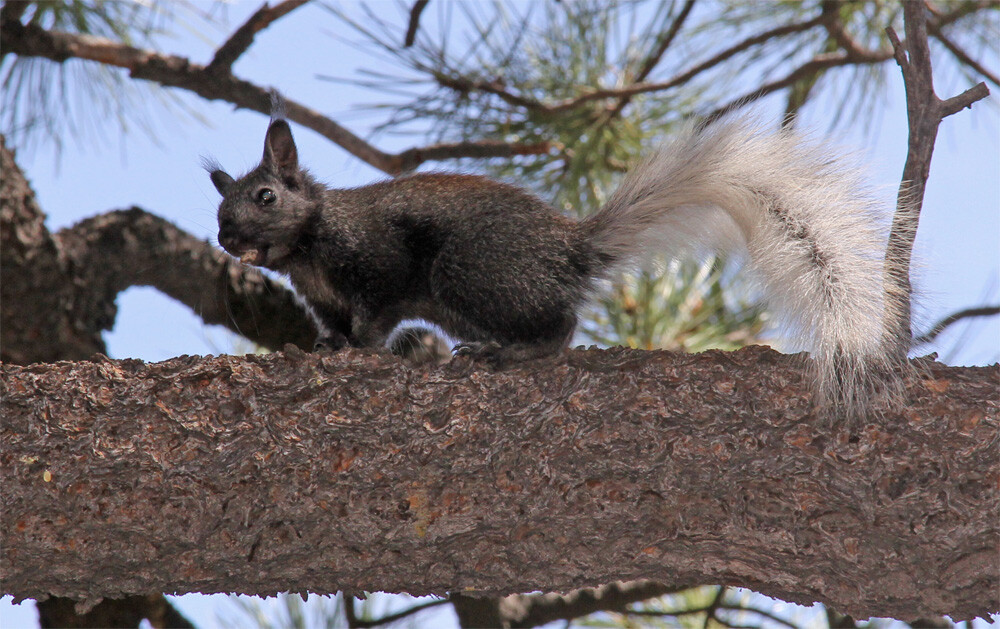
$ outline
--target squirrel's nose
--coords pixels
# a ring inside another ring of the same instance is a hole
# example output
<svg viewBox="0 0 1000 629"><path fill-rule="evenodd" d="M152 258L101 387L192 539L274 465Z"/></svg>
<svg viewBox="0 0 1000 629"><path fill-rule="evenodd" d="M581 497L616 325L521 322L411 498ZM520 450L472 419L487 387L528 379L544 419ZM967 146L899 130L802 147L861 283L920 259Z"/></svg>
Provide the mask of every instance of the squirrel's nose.
<svg viewBox="0 0 1000 629"><path fill-rule="evenodd" d="M235 227L229 222L221 222L218 237L219 242L222 247L229 250L235 245L237 240Z"/></svg>

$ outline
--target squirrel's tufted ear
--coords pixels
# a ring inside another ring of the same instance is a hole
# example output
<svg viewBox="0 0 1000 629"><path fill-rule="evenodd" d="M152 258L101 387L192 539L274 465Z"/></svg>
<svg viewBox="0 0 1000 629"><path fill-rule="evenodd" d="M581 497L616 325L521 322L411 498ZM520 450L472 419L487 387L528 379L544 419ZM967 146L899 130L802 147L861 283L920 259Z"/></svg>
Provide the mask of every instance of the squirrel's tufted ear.
<svg viewBox="0 0 1000 629"><path fill-rule="evenodd" d="M298 171L298 164L297 151L289 124L282 119L272 121L268 128L265 140L263 162L277 174L283 178L293 177Z"/></svg>
<svg viewBox="0 0 1000 629"><path fill-rule="evenodd" d="M201 165L210 175L211 180L219 193L224 196L226 196L227 191L235 181L231 176L224 172L220 163L214 158L202 156Z"/></svg>
<svg viewBox="0 0 1000 629"><path fill-rule="evenodd" d="M210 178L216 188L221 195L225 197L228 191L235 181L232 177L225 172L217 169L210 172Z"/></svg>

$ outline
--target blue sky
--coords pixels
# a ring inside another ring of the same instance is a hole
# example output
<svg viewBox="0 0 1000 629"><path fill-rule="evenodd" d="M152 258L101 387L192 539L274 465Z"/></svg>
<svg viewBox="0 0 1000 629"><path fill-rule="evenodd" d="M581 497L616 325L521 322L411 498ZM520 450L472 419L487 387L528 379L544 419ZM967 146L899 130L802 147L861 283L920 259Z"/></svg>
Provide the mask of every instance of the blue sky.
<svg viewBox="0 0 1000 629"><path fill-rule="evenodd" d="M190 233L215 241L217 194L199 163L202 156L212 155L235 175L259 161L266 117L177 92L179 98L208 122L207 126L183 114L175 118L155 106L150 108L156 140L137 129L122 135L113 124L106 125L102 142L68 140L59 158L49 145L18 154L18 161L32 183L52 230L107 211L136 205L171 220ZM922 330L945 315L966 307L1000 302L1000 121L994 93L992 106L985 103L946 119L941 126L918 235L915 283L918 290L916 330ZM323 9L307 5L267 29L235 66L235 73L261 84L275 86L288 97L304 102L361 134L380 119L357 112L357 105L379 100L379 95L352 86L315 80L318 73L346 76L373 62L355 47L329 35L342 28ZM119 296L119 315L114 329L106 335L110 355L117 358L132 357L154 361L182 355L231 352L236 338L220 328L207 328L186 308L148 288L134 288ZM893 205L906 151L906 128L902 81L895 69L890 74L888 102L870 137L857 130L838 133L834 143L857 149L871 165L870 180L881 192L887 206ZM328 141L301 127L293 127L301 160L322 180L333 186L354 186L384 177ZM994 363L1000 355L1000 320L994 318L961 323L919 353L937 352L950 364L966 365ZM202 28L203 38L184 32L175 40L161 40L161 49L207 63L216 45L260 3L237 3L229 7L229 27L217 30ZM0 607L0 625L16 628L34 617L33 611L4 602ZM836 102L811 109L805 125L822 129ZM380 148L398 150L419 142L419 138L389 137L379 139ZM943 82L937 90L943 97L965 88ZM782 105L776 101L761 106L765 113ZM1000 64L994 57L985 64L995 70ZM381 4L388 10L396 11L396 4Z"/></svg>

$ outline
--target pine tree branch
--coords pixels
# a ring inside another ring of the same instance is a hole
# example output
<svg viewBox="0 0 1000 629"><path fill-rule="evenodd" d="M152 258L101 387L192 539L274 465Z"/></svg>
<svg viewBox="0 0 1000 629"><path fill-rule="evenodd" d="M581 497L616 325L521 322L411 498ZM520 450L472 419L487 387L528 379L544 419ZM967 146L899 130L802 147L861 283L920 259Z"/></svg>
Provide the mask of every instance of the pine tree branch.
<svg viewBox="0 0 1000 629"><path fill-rule="evenodd" d="M656 50L649 55L637 74L633 83L635 84L644 82L649 75L654 69L679 32L694 6L694 0L687 0L667 31L660 38ZM608 119L616 117L628 106L634 95L625 95L620 98L608 115Z"/></svg>
<svg viewBox="0 0 1000 629"><path fill-rule="evenodd" d="M775 38L808 30L820 24L827 18L821 15L805 22L777 27L743 40L684 72L666 81L650 83L638 82L622 88L592 89L579 96L550 103L546 103L509 91L501 80L487 81L475 80L465 77L435 73L434 78L441 86L461 92L479 91L496 95L509 104L535 112L551 115L558 114L578 107L590 101L612 99L625 100L641 94L663 91L685 84L698 75L715 67L731 57Z"/></svg>
<svg viewBox="0 0 1000 629"><path fill-rule="evenodd" d="M781 78L767 83L732 100L704 116L705 121L714 120L750 103L758 100L770 94L794 85L799 82L831 68L849 65L860 65L881 63L893 57L891 52L872 52L857 58L849 52L826 53L817 55L809 61L804 63Z"/></svg>
<svg viewBox="0 0 1000 629"><path fill-rule="evenodd" d="M838 53L820 54L783 77L739 97L708 115L707 119L713 119L739 106L795 84L804 79L830 68L849 65L864 65L882 63L893 57L893 50L871 50L863 47L837 22L835 13L826 9L815 17L802 22L777 27L747 38L721 51L708 59L665 81L649 83L642 81L647 74L633 84L620 88L592 89L579 96L548 103L509 91L501 80L485 81L436 73L434 77L440 85L461 92L480 91L496 95L509 104L546 115L556 115L593 101L615 99L626 104L636 95L665 91L687 83L700 74L745 51L778 38L823 26L843 49ZM939 29L973 13L996 6L987 0L977 2L967 2L946 13L939 13L931 23ZM620 112L623 106L617 103L613 111ZM678 29L682 22L680 15L674 26ZM648 60L657 59L655 52Z"/></svg>
<svg viewBox="0 0 1000 629"><path fill-rule="evenodd" d="M550 113L557 113L574 108L588 101L610 98L624 98L646 93L662 91L687 83L698 75L717 66L728 59L755 46L779 37L808 30L822 23L825 17L821 15L805 22L777 27L743 40L684 72L666 81L653 83L638 83L624 88L595 90L584 95L547 106L546 110Z"/></svg>
<svg viewBox="0 0 1000 629"><path fill-rule="evenodd" d="M184 357L152 365L126 360L2 367L2 493L0 567L2 590L19 598L50 594L85 599L152 591L273 593L286 590L431 593L468 592L491 597L532 590L555 591L620 580L646 579L681 588L696 583L738 584L784 600L808 604L818 600L857 617L888 616L904 619L949 614L957 620L996 612L1000 570L996 441L1000 428L1000 367L952 368L921 360L907 383L907 404L853 433L814 417L797 358L759 348L689 355L619 349L578 351L501 372L482 371L461 360L439 368L409 368L389 356L349 350L328 356L290 352L244 357Z"/></svg>
<svg viewBox="0 0 1000 629"><path fill-rule="evenodd" d="M74 272L73 285L88 287L88 293L97 305L88 306L83 295L78 296L79 308L99 310L99 304L134 286L150 286L186 305L207 324L221 325L261 346L274 350L290 343L311 350L317 331L292 291L253 268L244 265L204 240L194 237L171 223L140 208L133 209L111 212L85 220L55 234L67 265Z"/></svg>
<svg viewBox="0 0 1000 629"><path fill-rule="evenodd" d="M45 30L33 24L24 25L16 21L4 21L0 27L4 51L24 56L43 57L59 62L72 58L84 59L127 69L133 78L149 80L164 86L188 90L208 100L220 100L268 115L270 111L270 93L268 89L238 78L218 67L213 70L178 56L162 54L121 44L99 37ZM390 154L378 149L329 118L292 100L287 100L287 118L317 132L375 168L392 175L412 171L431 156L435 159L454 159L466 157L503 157L538 154L539 144L522 145L517 143L473 142L413 148L397 154Z"/></svg>
<svg viewBox="0 0 1000 629"><path fill-rule="evenodd" d="M930 34L936 39L961 63L967 66L991 82L995 85L1000 86L1000 77L991 71L974 59L966 52L949 38L942 30L938 20L929 19L927 23L927 27Z"/></svg>

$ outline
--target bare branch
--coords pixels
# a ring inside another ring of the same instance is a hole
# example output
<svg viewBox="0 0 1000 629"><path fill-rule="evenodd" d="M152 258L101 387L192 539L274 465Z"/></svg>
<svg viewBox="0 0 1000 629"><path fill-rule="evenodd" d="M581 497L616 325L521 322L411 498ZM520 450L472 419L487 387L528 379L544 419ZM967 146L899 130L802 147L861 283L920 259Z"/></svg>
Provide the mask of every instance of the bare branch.
<svg viewBox="0 0 1000 629"><path fill-rule="evenodd" d="M273 22L309 1L307 0L286 0L271 8L266 2L217 50L212 60L205 69L210 72L226 73L230 72L233 64L252 44L256 34L268 27Z"/></svg>
<svg viewBox="0 0 1000 629"><path fill-rule="evenodd" d="M972 104L987 97L990 93L985 83L982 82L966 90L960 94L940 102L940 116L943 118L954 114L966 108L971 108Z"/></svg>
<svg viewBox="0 0 1000 629"><path fill-rule="evenodd" d="M419 26L420 17L430 0L416 0L411 10L407 31L404 42L404 47L409 48L414 44Z"/></svg>
<svg viewBox="0 0 1000 629"><path fill-rule="evenodd" d="M994 316L1000 313L1000 306L981 306L983 307L968 308L954 313L944 318L937 323L926 333L915 338L913 343L916 345L928 343L934 340L947 328L957 322L967 318L987 316Z"/></svg>
<svg viewBox="0 0 1000 629"><path fill-rule="evenodd" d="M96 301L115 298L119 293L132 286L151 286L191 308L205 323L222 325L259 345L277 350L289 343L311 350L316 333L311 321L292 292L283 285L244 265L203 240L193 236L160 217L135 207L128 210L112 212L85 220L56 234L62 255L74 272L73 284L90 288L90 297L78 296L84 307L90 298ZM94 305L87 308L100 313L100 306Z"/></svg>
<svg viewBox="0 0 1000 629"><path fill-rule="evenodd" d="M936 137L941 120L987 95L989 91L985 84L981 83L955 97L942 101L935 95L927 33L926 6L921 2L903 2L906 37L905 48L892 27L886 28L886 33L892 43L895 57L902 71L906 96L909 130L908 151L885 257L884 272L886 291L899 291L904 308L900 314L887 312L884 328L886 340L897 344L900 357L904 357L912 341L910 302L911 287L909 272L913 246L915 239Z"/></svg>

